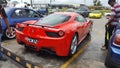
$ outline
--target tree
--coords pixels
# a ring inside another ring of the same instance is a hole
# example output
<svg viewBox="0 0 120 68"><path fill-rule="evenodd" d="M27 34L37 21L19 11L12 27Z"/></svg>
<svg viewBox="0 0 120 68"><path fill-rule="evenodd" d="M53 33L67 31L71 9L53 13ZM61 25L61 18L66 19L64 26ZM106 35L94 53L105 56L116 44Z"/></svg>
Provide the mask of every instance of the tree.
<svg viewBox="0 0 120 68"><path fill-rule="evenodd" d="M95 6L102 6L101 1L99 0L93 0L94 7Z"/></svg>
<svg viewBox="0 0 120 68"><path fill-rule="evenodd" d="M97 4L97 0L93 0L93 3L95 7Z"/></svg>
<svg viewBox="0 0 120 68"><path fill-rule="evenodd" d="M102 6L101 1L98 1L97 4L97 6Z"/></svg>

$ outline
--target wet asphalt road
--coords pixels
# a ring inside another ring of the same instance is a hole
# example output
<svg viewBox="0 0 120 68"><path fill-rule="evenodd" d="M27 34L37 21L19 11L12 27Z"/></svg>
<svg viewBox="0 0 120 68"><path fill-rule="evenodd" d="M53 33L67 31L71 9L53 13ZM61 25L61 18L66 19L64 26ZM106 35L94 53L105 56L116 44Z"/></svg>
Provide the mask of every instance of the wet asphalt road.
<svg viewBox="0 0 120 68"><path fill-rule="evenodd" d="M93 28L91 35L91 40L86 41L86 43L84 43L84 45L88 44L86 45L88 45L85 49L80 55L79 53L74 57L76 58L70 57L72 58L64 57L59 57L53 54L52 54L45 52L40 52L42 53L35 52L28 50L27 50L22 46L16 43L15 39L9 40L5 40L2 42L2 46L7 49L21 57L26 60L28 60L39 66L41 67L39 68L62 68L63 65L63 68L64 68L64 65L67 65L67 68L105 68L104 63L105 58L106 54L107 51L103 51L100 49L101 47L104 43L104 28L105 22L107 22L106 18L104 17L100 18L102 19L90 19L94 21ZM0 68L21 68L23 67L9 58L7 56L8 60L9 61L3 62L0 61ZM80 51L79 49L78 51ZM69 61L70 60L72 61Z"/></svg>

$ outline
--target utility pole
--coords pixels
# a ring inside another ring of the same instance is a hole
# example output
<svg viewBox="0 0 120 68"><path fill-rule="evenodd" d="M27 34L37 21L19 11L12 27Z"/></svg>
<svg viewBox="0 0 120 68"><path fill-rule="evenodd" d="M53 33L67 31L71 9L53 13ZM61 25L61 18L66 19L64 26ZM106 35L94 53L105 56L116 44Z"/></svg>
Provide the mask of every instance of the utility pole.
<svg viewBox="0 0 120 68"><path fill-rule="evenodd" d="M50 0L50 6L52 1L53 0Z"/></svg>
<svg viewBox="0 0 120 68"><path fill-rule="evenodd" d="M33 4L32 0L30 0L31 7L33 7Z"/></svg>
<svg viewBox="0 0 120 68"><path fill-rule="evenodd" d="M84 0L84 4L86 5L86 0Z"/></svg>

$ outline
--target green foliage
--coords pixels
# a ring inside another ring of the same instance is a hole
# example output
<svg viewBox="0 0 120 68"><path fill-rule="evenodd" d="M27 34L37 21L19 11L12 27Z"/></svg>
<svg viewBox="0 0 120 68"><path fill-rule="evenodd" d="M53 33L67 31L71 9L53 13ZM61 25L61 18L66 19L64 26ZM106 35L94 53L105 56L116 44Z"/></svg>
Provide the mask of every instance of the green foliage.
<svg viewBox="0 0 120 68"><path fill-rule="evenodd" d="M102 6L101 1L98 1L97 4L97 6Z"/></svg>
<svg viewBox="0 0 120 68"><path fill-rule="evenodd" d="M93 0L94 7L95 6L102 6L101 1L99 0Z"/></svg>
<svg viewBox="0 0 120 68"><path fill-rule="evenodd" d="M94 7L95 5L96 7L97 0L93 0Z"/></svg>
<svg viewBox="0 0 120 68"><path fill-rule="evenodd" d="M107 13L108 11L108 13L112 11L109 10L99 10L102 14Z"/></svg>

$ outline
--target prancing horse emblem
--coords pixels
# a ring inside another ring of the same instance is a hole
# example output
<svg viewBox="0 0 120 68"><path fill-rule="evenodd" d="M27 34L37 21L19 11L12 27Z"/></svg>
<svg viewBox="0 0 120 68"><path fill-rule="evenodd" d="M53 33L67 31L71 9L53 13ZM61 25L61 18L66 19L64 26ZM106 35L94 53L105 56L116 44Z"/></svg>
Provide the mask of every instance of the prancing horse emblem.
<svg viewBox="0 0 120 68"><path fill-rule="evenodd" d="M34 30L32 30L32 33L34 33Z"/></svg>

